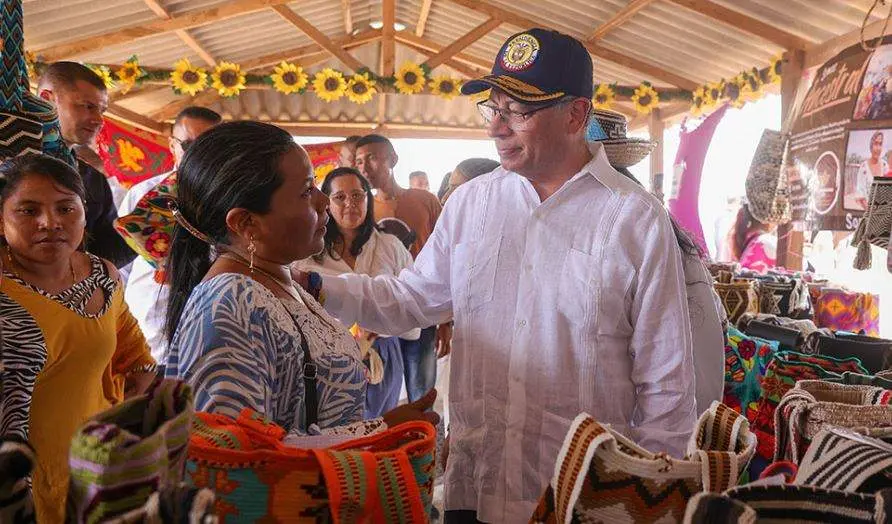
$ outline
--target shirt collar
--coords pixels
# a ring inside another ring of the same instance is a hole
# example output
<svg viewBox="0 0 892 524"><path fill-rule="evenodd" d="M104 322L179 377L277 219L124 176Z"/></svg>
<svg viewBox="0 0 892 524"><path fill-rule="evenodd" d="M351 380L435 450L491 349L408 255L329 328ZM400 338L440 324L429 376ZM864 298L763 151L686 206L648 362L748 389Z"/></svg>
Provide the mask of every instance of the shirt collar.
<svg viewBox="0 0 892 524"><path fill-rule="evenodd" d="M614 169L610 164L603 145L597 142L589 142L589 149L592 155L592 159L571 179L571 181L584 176L590 176L599 182L609 190L613 192L621 191L621 187L617 182L617 176L625 178Z"/></svg>

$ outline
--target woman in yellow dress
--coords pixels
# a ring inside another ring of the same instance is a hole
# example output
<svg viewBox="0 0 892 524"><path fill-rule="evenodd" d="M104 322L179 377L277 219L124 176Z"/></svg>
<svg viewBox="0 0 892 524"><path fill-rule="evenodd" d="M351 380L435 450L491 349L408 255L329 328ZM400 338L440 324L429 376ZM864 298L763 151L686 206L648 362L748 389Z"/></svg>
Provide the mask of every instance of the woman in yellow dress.
<svg viewBox="0 0 892 524"><path fill-rule="evenodd" d="M0 220L2 275L0 290L3 342L2 394L0 398L0 436L29 440L38 458L31 480L38 523L63 522L68 479L68 450L72 435L86 419L122 400L129 393L143 390L154 376L155 364L136 322L125 305L119 276L113 265L78 249L84 241L85 215L85 195L80 175L65 163L43 155L28 154L0 164Z"/></svg>

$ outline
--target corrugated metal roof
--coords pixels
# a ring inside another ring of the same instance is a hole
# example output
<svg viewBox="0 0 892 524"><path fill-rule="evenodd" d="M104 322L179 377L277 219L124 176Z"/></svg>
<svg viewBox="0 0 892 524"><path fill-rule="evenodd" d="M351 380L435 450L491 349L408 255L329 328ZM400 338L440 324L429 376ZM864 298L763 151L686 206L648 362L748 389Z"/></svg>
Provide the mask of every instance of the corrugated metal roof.
<svg viewBox="0 0 892 524"><path fill-rule="evenodd" d="M594 57L596 82L635 85L645 79L658 86L670 86L663 74L643 74L630 66L637 60L699 84L729 77L754 66L763 67L784 49L765 35L755 35L680 5L691 0L655 0L597 42L599 46L633 59L625 65ZM422 38L443 48L486 20L488 15L472 8L484 3L584 39L628 5L630 0L479 0L481 4L461 5L450 0L434 0ZM145 0L28 0L24 1L26 45L29 49L42 49L159 20ZM814 45L858 29L874 0L710 0L715 4L753 18ZM261 8L237 16L187 29L190 36L214 59L239 62L310 44L312 40L269 8ZM344 103L327 105L311 97L281 97L275 93L252 90L221 105L232 110L240 108L252 116L255 109L274 120L273 113L300 120L303 114L338 120L344 118L377 119L377 108ZM96 63L121 63L135 53L145 66L170 67L178 58L187 57L195 63L204 63L197 52L171 31L76 55L71 58ZM345 36L342 2L333 0L300 0L287 5L331 39ZM430 97L396 97L388 107L388 118L409 122L422 117L429 121L449 121L456 108ZM489 64L507 37L524 28L505 22L461 52ZM382 21L382 0L349 0L353 31L368 31L372 22ZM158 0L165 10L175 17L241 3L236 0ZM124 106L149 114L175 98L168 90L131 97ZM396 0L396 18L413 37L424 0ZM350 52L374 70L380 62L379 43ZM407 55L420 62L426 57L398 44L397 68ZM459 110L456 125L472 122L476 114L469 114L466 121ZM344 69L335 59L329 65ZM875 12L872 21L881 17Z"/></svg>

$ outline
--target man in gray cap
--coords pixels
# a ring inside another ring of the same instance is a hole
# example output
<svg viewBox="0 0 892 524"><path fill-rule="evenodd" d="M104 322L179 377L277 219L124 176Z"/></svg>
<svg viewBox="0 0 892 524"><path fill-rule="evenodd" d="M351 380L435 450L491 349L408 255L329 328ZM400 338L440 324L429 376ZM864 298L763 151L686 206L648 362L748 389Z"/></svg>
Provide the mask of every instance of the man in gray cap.
<svg viewBox="0 0 892 524"><path fill-rule="evenodd" d="M455 319L449 401L451 412L449 455L445 477L446 522L527 522L550 477L571 420L584 411L650 449L680 456L695 422L694 377L690 331L682 263L668 216L658 200L611 167L601 144L588 145L585 138L593 88L591 58L579 41L554 31L532 29L513 36L502 46L491 74L462 87L466 94L492 90L479 108L497 148L502 166L461 186L452 194L429 240L411 268L394 278L351 275L324 278L325 307L346 323L356 321L379 332L402 332Z"/></svg>

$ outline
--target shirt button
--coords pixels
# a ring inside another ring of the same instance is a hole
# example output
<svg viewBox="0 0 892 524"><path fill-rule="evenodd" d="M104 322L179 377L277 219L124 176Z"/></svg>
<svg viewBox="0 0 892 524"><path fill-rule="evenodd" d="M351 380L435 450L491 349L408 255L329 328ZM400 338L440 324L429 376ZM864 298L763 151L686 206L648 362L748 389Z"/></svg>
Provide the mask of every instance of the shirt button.
<svg viewBox="0 0 892 524"><path fill-rule="evenodd" d="M518 322L518 326L520 327L524 327L526 325L526 321L524 320L522 320Z"/></svg>
<svg viewBox="0 0 892 524"><path fill-rule="evenodd" d="M525 271L532 272L533 270L533 266L531 264L527 264L525 268L527 270Z"/></svg>

